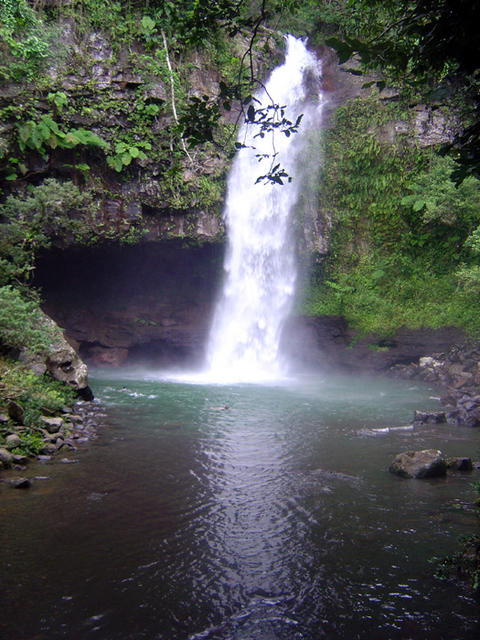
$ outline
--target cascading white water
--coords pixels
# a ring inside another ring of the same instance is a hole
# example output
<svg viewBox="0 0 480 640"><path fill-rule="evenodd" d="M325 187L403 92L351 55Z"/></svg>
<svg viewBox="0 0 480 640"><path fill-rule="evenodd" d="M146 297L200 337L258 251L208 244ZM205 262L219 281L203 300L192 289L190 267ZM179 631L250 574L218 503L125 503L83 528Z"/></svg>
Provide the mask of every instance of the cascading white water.
<svg viewBox="0 0 480 640"><path fill-rule="evenodd" d="M297 133L288 136L279 131L268 133L262 138L253 136L259 133L258 126L246 123L241 129L239 140L247 146L238 152L229 177L226 205L224 215L228 232L228 244L225 266L226 275L223 290L215 312L210 335L207 356L208 377L219 382L226 381L245 382L278 379L284 374L279 344L282 327L291 310L295 292L296 266L293 236L291 228L291 214L298 198L301 169L306 163L306 159L301 157L302 143L311 127L318 121L321 104L319 73L319 63L300 40L287 35L287 50L285 62L274 70L265 87L256 97L264 106L272 102L285 107L285 117L294 123L300 113L304 116ZM272 154L273 150L278 153L275 160L294 180L283 185L256 183L257 177L264 172L258 160L258 154ZM308 88L307 73L318 89L317 99L307 101Z"/></svg>

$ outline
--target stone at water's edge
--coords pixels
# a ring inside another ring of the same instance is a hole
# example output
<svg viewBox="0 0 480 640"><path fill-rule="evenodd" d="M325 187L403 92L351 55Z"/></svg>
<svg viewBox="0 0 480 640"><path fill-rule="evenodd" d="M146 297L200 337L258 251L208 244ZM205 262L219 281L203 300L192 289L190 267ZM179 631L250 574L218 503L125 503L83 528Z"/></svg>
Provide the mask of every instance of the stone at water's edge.
<svg viewBox="0 0 480 640"><path fill-rule="evenodd" d="M12 482L12 487L18 489L26 489L31 487L31 482L28 478L21 477L14 479Z"/></svg>
<svg viewBox="0 0 480 640"><path fill-rule="evenodd" d="M404 478L428 478L445 476L447 471L447 463L441 451L433 449L426 449L428 450L402 452L396 456L393 462L389 467L389 471Z"/></svg>
<svg viewBox="0 0 480 640"><path fill-rule="evenodd" d="M51 434L58 433L64 425L64 420L60 417L48 417L42 416L42 421L45 426L46 430Z"/></svg>
<svg viewBox="0 0 480 640"><path fill-rule="evenodd" d="M21 351L19 359L25 363L28 367L38 375L48 372L54 379L65 383L74 388L84 400L89 400L93 399L93 395L88 385L88 369L86 365L60 332L58 338L50 347L49 353L46 357L38 354L34 354L27 349ZM46 322L52 327L56 327L55 321L45 314L43 314Z"/></svg>
<svg viewBox="0 0 480 640"><path fill-rule="evenodd" d="M0 467L3 465L9 467L12 461L12 454L4 448L0 448Z"/></svg>
<svg viewBox="0 0 480 640"><path fill-rule="evenodd" d="M11 434L6 437L6 448L10 450L10 449L14 449L20 446L21 442L20 437L16 434Z"/></svg>
<svg viewBox="0 0 480 640"><path fill-rule="evenodd" d="M423 381L437 385L441 390L441 401L445 408L445 418L448 423L460 426L480 427L480 343L471 341L451 347L446 351L434 353L434 357L430 356L421 357L417 362L413 362L407 365L395 365L390 372L399 377L413 379L417 378ZM432 422L439 420L426 420Z"/></svg>
<svg viewBox="0 0 480 640"><path fill-rule="evenodd" d="M422 411L416 410L414 413L414 424L439 424L447 422L446 415L445 411Z"/></svg>
<svg viewBox="0 0 480 640"><path fill-rule="evenodd" d="M465 457L457 457L448 459L447 464L448 468L453 470L460 471L472 471L474 467L473 468L473 463L471 458Z"/></svg>

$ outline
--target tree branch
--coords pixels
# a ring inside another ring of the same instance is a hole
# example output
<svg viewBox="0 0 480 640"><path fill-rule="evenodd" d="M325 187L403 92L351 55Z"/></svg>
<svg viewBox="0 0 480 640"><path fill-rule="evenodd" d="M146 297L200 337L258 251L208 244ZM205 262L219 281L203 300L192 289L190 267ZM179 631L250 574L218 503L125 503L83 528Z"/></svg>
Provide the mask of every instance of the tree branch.
<svg viewBox="0 0 480 640"><path fill-rule="evenodd" d="M176 108L175 97L175 93L173 71L172 66L170 60L167 42L164 30L161 28L161 34L163 42L169 74L171 89L171 100L173 116L176 123L178 126L179 121L177 112ZM182 147L186 155L189 159L193 165L193 160L188 151L184 140L182 136L181 137Z"/></svg>

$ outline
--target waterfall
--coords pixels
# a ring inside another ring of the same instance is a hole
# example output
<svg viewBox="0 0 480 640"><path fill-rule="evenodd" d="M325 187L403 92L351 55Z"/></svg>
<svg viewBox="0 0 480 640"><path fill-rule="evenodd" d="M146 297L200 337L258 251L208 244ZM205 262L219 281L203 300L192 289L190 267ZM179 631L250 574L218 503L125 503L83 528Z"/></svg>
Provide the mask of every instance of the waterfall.
<svg viewBox="0 0 480 640"><path fill-rule="evenodd" d="M282 328L292 308L297 274L291 219L301 186L301 171L306 159L301 156L303 143L312 127L318 122L321 105L319 63L301 40L287 35L287 49L285 62L273 71L264 89L254 97L264 106L272 102L285 107L285 117L294 124L299 114L304 114L298 132L288 136L278 130L263 137L256 136L259 132L258 125L246 123L241 129L238 139L247 146L238 152L229 175L224 217L228 234L228 244L225 262L225 280L212 323L207 353L207 376L217 381L247 382L277 379L283 377L285 372L280 350L280 340ZM275 164L279 163L293 179L281 185L270 183L256 183L257 178L263 173L266 160L259 163L258 154L272 154L273 150L277 153ZM317 95L312 99L311 92L312 84Z"/></svg>

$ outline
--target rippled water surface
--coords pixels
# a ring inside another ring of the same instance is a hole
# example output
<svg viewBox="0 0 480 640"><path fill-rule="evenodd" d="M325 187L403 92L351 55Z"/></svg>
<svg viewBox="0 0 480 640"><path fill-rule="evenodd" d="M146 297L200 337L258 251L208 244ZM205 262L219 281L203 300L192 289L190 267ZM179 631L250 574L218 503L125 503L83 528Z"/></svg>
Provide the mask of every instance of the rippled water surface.
<svg viewBox="0 0 480 640"><path fill-rule="evenodd" d="M474 498L472 474L457 474L447 480L405 481L391 475L387 469L396 452L437 446L450 456L478 453L480 431L443 425L374 431L409 424L414 408L439 407L428 388L380 379L316 376L275 386L185 384L125 371L114 379L98 374L91 385L107 408L108 422L96 442L75 454L78 464L33 465L29 476L48 476L26 492L0 487L2 569L0 604L0 635L17 639L86 638L116 639L304 640L354 638L477 639L479 607L459 588L435 579L429 558L456 550L456 538L473 530L477 522L469 504Z"/></svg>

